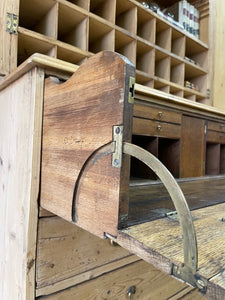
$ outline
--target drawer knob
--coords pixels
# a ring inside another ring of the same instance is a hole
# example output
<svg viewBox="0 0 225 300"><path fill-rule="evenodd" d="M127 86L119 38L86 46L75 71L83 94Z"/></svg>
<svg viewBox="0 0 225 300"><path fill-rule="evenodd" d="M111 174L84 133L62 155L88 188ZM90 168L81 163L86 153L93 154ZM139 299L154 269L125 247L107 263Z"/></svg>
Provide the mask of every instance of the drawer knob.
<svg viewBox="0 0 225 300"><path fill-rule="evenodd" d="M160 125L158 125L157 128L158 131L162 131L162 126Z"/></svg>
<svg viewBox="0 0 225 300"><path fill-rule="evenodd" d="M132 287L129 287L127 291L128 299L130 300L132 295L136 293L136 287L134 286L130 286Z"/></svg>
<svg viewBox="0 0 225 300"><path fill-rule="evenodd" d="M221 124L220 127L222 129L224 129L225 125L223 124Z"/></svg>
<svg viewBox="0 0 225 300"><path fill-rule="evenodd" d="M163 114L161 111L159 112L158 113L159 118L162 118L162 114Z"/></svg>

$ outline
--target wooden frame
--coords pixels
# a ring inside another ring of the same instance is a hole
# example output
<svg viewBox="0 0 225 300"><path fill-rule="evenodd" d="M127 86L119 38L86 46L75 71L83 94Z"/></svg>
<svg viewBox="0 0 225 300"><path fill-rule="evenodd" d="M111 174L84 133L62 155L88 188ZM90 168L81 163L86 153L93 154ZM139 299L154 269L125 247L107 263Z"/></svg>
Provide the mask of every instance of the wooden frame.
<svg viewBox="0 0 225 300"><path fill-rule="evenodd" d="M208 51L208 30L206 26L202 26L204 32L201 36L201 40L198 40L143 6L138 1L130 0L108 0L104 1L80 0L49 0L42 3L37 0L31 4L26 0L10 0L16 10L7 7L7 1L4 0L0 8L1 24L5 25L6 11L18 15L19 23L17 35L1 31L3 39L8 43L0 55L5 66L0 67L0 75L8 74L35 52L44 54L80 65L85 59L100 51L105 50L115 51L129 58L141 73L136 78L136 82L162 91L180 96L192 101L196 101L213 105L212 98L208 99L207 89L211 89L212 81L208 79ZM201 19L202 23L209 22L208 2L204 0L204 7L198 7L202 15ZM193 89L185 86L185 80L198 86L198 90ZM168 58L159 63L157 56L159 52ZM175 59L180 67L175 67L170 61ZM12 48L10 56L7 51L8 47ZM210 63L211 64L212 56L210 51ZM166 74L159 69L166 70ZM198 1L193 4L198 6ZM148 48L143 51L143 47Z"/></svg>

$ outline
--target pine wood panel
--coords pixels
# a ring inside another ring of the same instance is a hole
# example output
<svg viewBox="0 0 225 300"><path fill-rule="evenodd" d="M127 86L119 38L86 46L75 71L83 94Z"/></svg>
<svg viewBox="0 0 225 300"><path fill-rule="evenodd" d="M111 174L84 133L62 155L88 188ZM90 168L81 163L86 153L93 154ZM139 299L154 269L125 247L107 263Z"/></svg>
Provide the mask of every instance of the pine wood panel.
<svg viewBox="0 0 225 300"><path fill-rule="evenodd" d="M94 269L103 265L107 269L106 265L116 261L122 258L129 257L130 253L121 247L114 247L110 245L109 240L103 240L83 230L75 225L65 221L59 217L53 216L55 217L42 218L40 219L38 229L37 254L37 273L36 280L38 289L48 286L55 285L60 282L80 274L89 273L84 276L83 274L83 280L91 279L95 273Z"/></svg>
<svg viewBox="0 0 225 300"><path fill-rule="evenodd" d="M0 219L0 225L2 229L0 232L0 259L1 263L0 274L0 299L33 299L35 288L35 268L36 246L36 238L38 211L37 204L39 189L40 163L41 129L42 121L42 102L44 79L44 72L35 68L17 80L1 91L0 98L0 137L1 141L0 146L0 196L1 200Z"/></svg>
<svg viewBox="0 0 225 300"><path fill-rule="evenodd" d="M140 261L114 271L87 282L56 293L43 299L55 299L53 300L62 299L78 299L82 300L91 299L128 299L127 291L129 287L134 285L136 288L136 292L131 297L131 299L156 299L160 300L167 299L186 286L185 285L166 275L160 272L147 263ZM42 299L42 297L38 298Z"/></svg>

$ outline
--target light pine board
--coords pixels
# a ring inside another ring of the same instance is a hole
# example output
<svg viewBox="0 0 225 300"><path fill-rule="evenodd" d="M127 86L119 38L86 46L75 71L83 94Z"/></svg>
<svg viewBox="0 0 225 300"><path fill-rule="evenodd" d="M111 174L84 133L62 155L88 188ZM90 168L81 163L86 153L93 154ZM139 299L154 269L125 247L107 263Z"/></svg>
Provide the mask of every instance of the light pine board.
<svg viewBox="0 0 225 300"><path fill-rule="evenodd" d="M0 299L31 299L34 297L35 285L35 266L36 244L36 237L38 210L37 203L39 188L40 154L42 105L44 76L44 72L35 68L26 74L3 90L0 95L0 197L1 201L0 208L0 261L1 265L0 270Z"/></svg>

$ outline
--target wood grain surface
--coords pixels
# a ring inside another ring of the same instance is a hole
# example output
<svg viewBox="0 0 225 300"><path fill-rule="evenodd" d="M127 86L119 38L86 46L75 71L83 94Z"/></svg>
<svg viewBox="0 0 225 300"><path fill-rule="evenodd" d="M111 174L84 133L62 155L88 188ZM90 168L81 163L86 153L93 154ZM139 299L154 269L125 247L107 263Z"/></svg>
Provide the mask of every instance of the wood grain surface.
<svg viewBox="0 0 225 300"><path fill-rule="evenodd" d="M134 67L128 60L113 52L105 51L92 57L81 66L68 81L61 85L56 85L49 80L46 80L44 100L43 145L41 188L41 206L67 220L72 221L72 211L75 183L84 164L95 150L112 141L113 125L124 125L124 140L130 140L133 105L128 102L130 76L134 76ZM91 166L81 184L75 199L75 211L77 224L93 233L103 237L106 231L116 236L118 223L121 176L121 169L111 166L111 154L99 160ZM128 189L129 169L122 172Z"/></svg>

